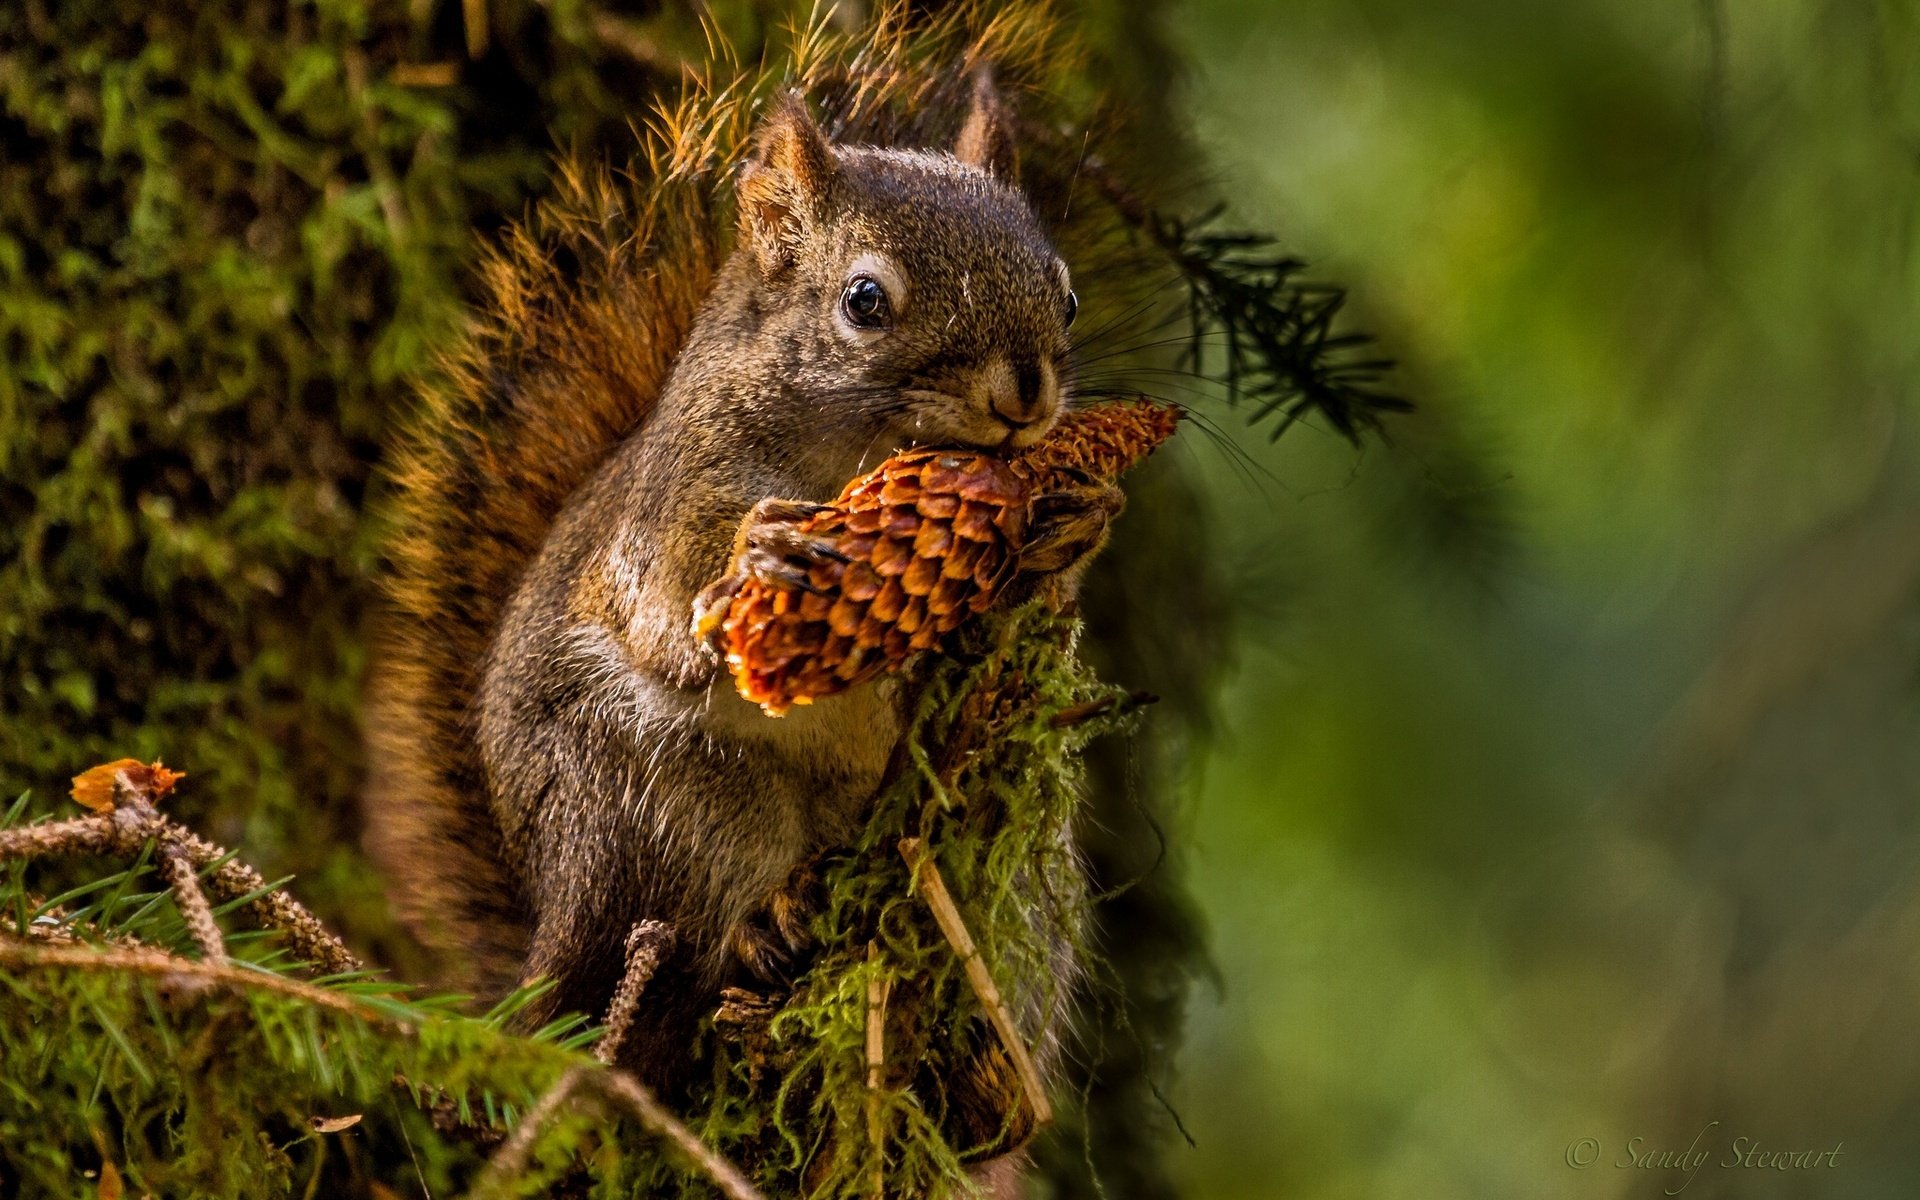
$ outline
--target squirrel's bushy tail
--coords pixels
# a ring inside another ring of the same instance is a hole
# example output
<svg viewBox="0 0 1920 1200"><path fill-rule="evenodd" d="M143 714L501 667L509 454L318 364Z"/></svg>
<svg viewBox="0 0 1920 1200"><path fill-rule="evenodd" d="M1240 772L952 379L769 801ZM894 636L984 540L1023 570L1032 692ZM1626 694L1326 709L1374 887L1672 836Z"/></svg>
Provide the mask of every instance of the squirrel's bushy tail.
<svg viewBox="0 0 1920 1200"><path fill-rule="evenodd" d="M945 144L965 112L976 68L991 64L1005 84L1043 91L1073 66L1043 5L956 4L929 18L891 4L865 30L843 31L818 23L794 28L783 48L745 69L716 35L713 68L647 121L629 174L562 164L554 193L482 260L483 297L437 378L423 386L420 410L396 458L389 600L377 632L367 717L371 765L366 811L368 848L387 873L401 919L454 967L450 982L492 993L512 984L524 955L526 909L504 861L474 737L472 703L501 612L566 500L619 442L643 426L730 241L724 173L743 156L757 112L776 90L795 87L817 105L836 140L886 145Z"/></svg>
<svg viewBox="0 0 1920 1200"><path fill-rule="evenodd" d="M484 299L437 380L423 387L417 421L397 456L394 480L397 497L387 607L377 635L367 722L372 767L366 806L368 848L387 872L400 916L428 945L464 963L455 982L491 991L511 983L523 955L525 920L516 887L504 867L471 727L471 705L500 612L566 499L619 441L643 424L714 271L712 240L693 236L694 197L640 196L607 174L564 171L557 194L483 260Z"/></svg>

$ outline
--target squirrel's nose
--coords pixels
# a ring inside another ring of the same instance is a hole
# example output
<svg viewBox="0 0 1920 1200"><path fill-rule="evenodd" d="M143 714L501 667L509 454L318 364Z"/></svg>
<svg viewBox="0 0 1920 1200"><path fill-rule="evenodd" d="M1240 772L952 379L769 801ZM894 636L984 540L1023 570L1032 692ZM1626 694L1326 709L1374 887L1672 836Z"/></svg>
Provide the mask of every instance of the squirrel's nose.
<svg viewBox="0 0 1920 1200"><path fill-rule="evenodd" d="M1050 415L1057 393L1057 385L1051 365L1040 361L1029 361L1013 364L1000 360L988 371L990 406L995 414L1015 428L1031 425Z"/></svg>

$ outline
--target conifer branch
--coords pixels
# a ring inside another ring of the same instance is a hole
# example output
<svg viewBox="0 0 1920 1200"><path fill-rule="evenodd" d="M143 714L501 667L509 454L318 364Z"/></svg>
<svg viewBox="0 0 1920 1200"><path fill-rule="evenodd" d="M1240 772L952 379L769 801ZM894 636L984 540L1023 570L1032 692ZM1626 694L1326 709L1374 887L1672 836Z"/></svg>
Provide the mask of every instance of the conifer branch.
<svg viewBox="0 0 1920 1200"><path fill-rule="evenodd" d="M0 934L0 965L16 968L54 967L80 971L142 975L173 984L183 982L212 985L237 994L256 991L280 994L366 1021L409 1029L410 1023L344 994L296 979L231 963L196 960L154 949L137 947L93 948L76 944L59 945L26 941Z"/></svg>
<svg viewBox="0 0 1920 1200"><path fill-rule="evenodd" d="M226 959L224 941L198 875L206 871L205 887L223 902L244 901L243 907L260 926L282 932L295 955L329 975L361 970L362 963L307 909L221 847L202 838L159 811L158 803L182 776L157 764L123 760L98 766L75 778L74 800L97 810L94 815L0 831L0 862L86 853L134 858L148 841L153 841L162 874L197 945L212 962Z"/></svg>
<svg viewBox="0 0 1920 1200"><path fill-rule="evenodd" d="M1364 432L1380 432L1384 413L1411 411L1412 403L1382 387L1396 361L1372 352L1373 335L1334 327L1348 297L1345 288L1301 279L1306 262L1278 251L1272 237L1216 228L1224 205L1189 218L1171 217L1151 206L1100 157L1086 153L1041 121L1017 119L1023 138L1069 154L1077 161L1076 174L1087 179L1123 224L1142 237L1174 268L1187 289L1188 341L1184 359L1187 370L1225 385L1230 405L1250 404L1249 425L1274 418L1273 439L1310 412L1318 412L1344 437L1356 443ZM1212 366L1204 348L1217 334L1224 357Z"/></svg>

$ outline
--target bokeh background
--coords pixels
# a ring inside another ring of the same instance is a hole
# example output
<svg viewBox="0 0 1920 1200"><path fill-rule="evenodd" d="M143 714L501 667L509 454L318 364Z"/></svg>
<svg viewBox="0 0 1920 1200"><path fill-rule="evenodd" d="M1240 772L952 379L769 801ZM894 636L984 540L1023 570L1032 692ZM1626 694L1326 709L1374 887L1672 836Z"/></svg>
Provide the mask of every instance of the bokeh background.
<svg viewBox="0 0 1920 1200"><path fill-rule="evenodd" d="M1272 443L1199 382L1157 377L1205 426L1171 451L1177 469L1143 481L1096 612L1111 673L1168 696L1157 734L1109 752L1100 769L1148 792L1146 808L1115 807L1089 835L1110 883L1146 879L1102 910L1133 1032L1100 1051L1088 1148L1065 1139L1049 1154L1060 1195L1093 1194L1076 1160L1098 1155L1118 1196L1343 1198L1646 1197L1908 1197L1920 1178L1920 500L1914 241L1920 201L1920 9L1908 2L1084 0L1090 84L1126 97L1135 141L1115 157L1194 164L1193 203L1216 198L1353 291L1353 316L1403 362L1394 385L1421 407L1358 449L1311 421ZM379 562L380 462L417 373L456 319L475 247L544 190L552 149L618 154L628 118L706 46L692 10L637 4L235 0L197 6L22 0L0 10L0 796L31 788L52 812L66 776L100 758L162 755L196 773L183 814L296 889L379 960L412 970L355 843L362 634ZM1837 1167L1785 1172L1718 1167L1739 1136L1773 1150L1841 1150ZM790 6L744 1L707 7L731 38L753 46ZM1683 1151L1704 1129L1700 1172L1616 1168L1628 1148Z"/></svg>
<svg viewBox="0 0 1920 1200"><path fill-rule="evenodd" d="M1220 988L1196 1002L1176 1099L1197 1147L1179 1161L1196 1197L1658 1197L1687 1173L1615 1167L1636 1135L1653 1149L1713 1151L1683 1196L1898 1196L1920 1186L1920 972L1920 512L1914 235L1920 228L1920 11L1901 3L1192 2L1173 18L1188 72L1185 107L1238 209L1345 282L1406 364L1402 382L1423 409L1357 458L1335 439L1310 433L1208 460L1209 502L1250 605L1224 723L1190 813L1192 882L1209 923ZM1835 1167L1803 1172L1717 1168L1742 1135L1771 1148L1843 1149ZM1602 1143L1596 1166L1570 1169L1567 1149L1584 1136Z"/></svg>

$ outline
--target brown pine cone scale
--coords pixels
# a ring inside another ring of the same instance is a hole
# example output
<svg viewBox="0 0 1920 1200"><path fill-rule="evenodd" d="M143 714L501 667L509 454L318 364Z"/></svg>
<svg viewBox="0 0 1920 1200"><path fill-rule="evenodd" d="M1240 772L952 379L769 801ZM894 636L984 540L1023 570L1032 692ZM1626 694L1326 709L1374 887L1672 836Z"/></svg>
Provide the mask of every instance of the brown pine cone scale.
<svg viewBox="0 0 1920 1200"><path fill-rule="evenodd" d="M1024 453L1003 457L977 450L919 449L898 454L848 484L834 502L802 520L799 533L831 544L840 557L811 564L804 587L755 575L736 562L727 577L705 591L694 629L724 653L740 694L774 716L896 668L995 602L1018 567L1033 499L1060 489L1112 482L1171 435L1180 415L1172 407L1135 403L1102 405L1068 413L1045 439Z"/></svg>

